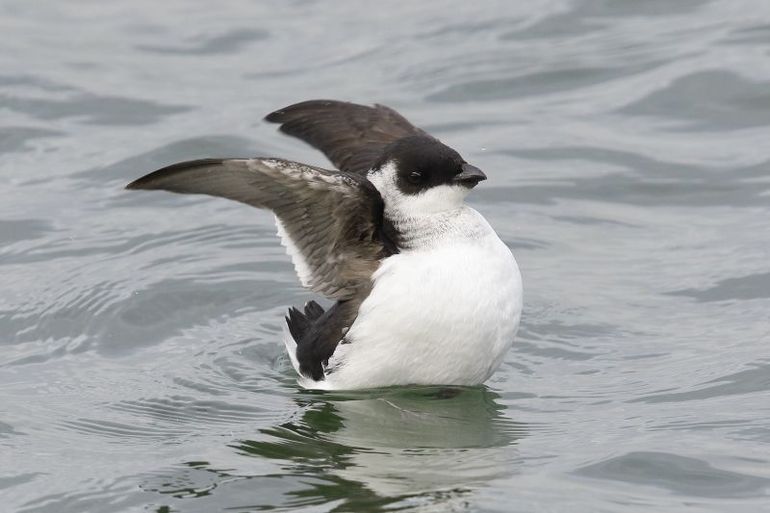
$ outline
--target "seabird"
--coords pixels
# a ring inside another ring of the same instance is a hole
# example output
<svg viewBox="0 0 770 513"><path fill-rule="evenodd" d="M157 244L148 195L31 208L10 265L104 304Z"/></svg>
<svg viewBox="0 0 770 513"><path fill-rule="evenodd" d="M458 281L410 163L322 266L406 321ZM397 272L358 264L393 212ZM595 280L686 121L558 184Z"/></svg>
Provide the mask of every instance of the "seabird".
<svg viewBox="0 0 770 513"><path fill-rule="evenodd" d="M477 385L488 379L501 363L518 329L522 305L521 277L514 256L482 216L464 203L464 198L486 175L449 147L412 124L394 110L382 105L368 106L329 100L311 100L292 105L267 115L266 121L280 124L279 130L302 140L323 152L338 170L331 170L276 158L212 158L176 163L131 182L126 188L219 196L274 212L279 238L290 256L302 285L335 302L326 309L311 300L301 309L291 308L286 318L288 331L284 334L288 355L303 387L330 390L370 388L397 385Z"/></svg>

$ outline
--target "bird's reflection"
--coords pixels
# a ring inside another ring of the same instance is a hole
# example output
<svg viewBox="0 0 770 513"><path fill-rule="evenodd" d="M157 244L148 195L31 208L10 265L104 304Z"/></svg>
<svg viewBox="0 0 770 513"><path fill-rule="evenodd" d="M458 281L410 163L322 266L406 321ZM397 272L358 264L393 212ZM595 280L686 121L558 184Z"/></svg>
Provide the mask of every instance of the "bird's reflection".
<svg viewBox="0 0 770 513"><path fill-rule="evenodd" d="M525 434L524 426L506 417L501 406L496 401L497 395L485 387L419 387L341 394L304 392L296 399L301 411L296 420L261 431L261 440L242 440L235 447L240 453L285 461L285 470L289 474L320 478L307 481L308 487L294 492L304 503L314 495L310 503L342 500L352 510L423 498L441 502L458 500L490 480L514 474L517 457L516 441Z"/></svg>

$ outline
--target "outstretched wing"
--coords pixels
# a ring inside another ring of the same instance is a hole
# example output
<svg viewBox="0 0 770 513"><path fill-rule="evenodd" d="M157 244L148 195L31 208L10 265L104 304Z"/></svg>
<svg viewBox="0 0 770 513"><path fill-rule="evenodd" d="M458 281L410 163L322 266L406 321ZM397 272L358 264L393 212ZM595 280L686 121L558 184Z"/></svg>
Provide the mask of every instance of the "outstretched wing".
<svg viewBox="0 0 770 513"><path fill-rule="evenodd" d="M385 250L379 238L382 215L382 199L374 187L362 177L336 172L279 159L207 159L178 163L151 173L129 184L128 189L163 190L180 193L204 194L226 198L273 211L278 221L278 228L303 285L332 299L343 300L351 298L363 287L368 286L370 278Z"/></svg>
<svg viewBox="0 0 770 513"><path fill-rule="evenodd" d="M396 111L383 105L367 106L352 103L329 100L311 100L292 105L276 111L266 116L265 121L280 123L280 130L289 135L299 138L324 153L337 168L345 172L363 175L370 169L387 145L402 137L418 135L427 136L428 134L414 126Z"/></svg>

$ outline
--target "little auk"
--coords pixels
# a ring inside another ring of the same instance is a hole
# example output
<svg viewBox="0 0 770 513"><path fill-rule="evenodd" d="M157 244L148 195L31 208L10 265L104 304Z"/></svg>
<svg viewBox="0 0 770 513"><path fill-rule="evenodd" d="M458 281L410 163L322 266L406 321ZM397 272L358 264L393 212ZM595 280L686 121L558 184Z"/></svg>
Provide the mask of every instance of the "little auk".
<svg viewBox="0 0 770 513"><path fill-rule="evenodd" d="M273 112L264 119L280 125L279 130L302 140L324 153L338 170L331 170L276 158L210 158L173 164L131 182L126 188L218 196L273 211L280 238L290 257L302 285L334 302L328 309L311 300L302 309L290 308L284 342L301 386L314 389L345 390L402 385L477 385L488 379L501 363L518 329L522 306L522 282L515 258L481 214L464 203L465 196L487 176L449 147L412 124L394 110L382 105L369 106L330 100L308 100Z"/></svg>

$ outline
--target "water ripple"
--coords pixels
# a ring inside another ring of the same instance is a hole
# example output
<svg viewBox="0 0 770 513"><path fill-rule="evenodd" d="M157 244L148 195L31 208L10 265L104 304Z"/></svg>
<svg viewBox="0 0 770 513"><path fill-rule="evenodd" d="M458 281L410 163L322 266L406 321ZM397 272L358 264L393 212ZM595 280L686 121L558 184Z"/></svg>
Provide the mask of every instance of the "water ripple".
<svg viewBox="0 0 770 513"><path fill-rule="evenodd" d="M713 286L703 289L685 289L669 292L669 295L691 297L700 302L740 300L763 299L770 298L770 272L766 273L758 273L741 277L728 278L721 280Z"/></svg>
<svg viewBox="0 0 770 513"><path fill-rule="evenodd" d="M0 127L0 155L5 153L18 152L31 149L30 141L41 138L53 137L63 135L60 131L38 128L18 126L7 126L5 127Z"/></svg>
<svg viewBox="0 0 770 513"><path fill-rule="evenodd" d="M592 478L619 481L663 488L677 494L699 497L766 497L770 492L770 479L717 468L702 460L669 453L653 452L632 452L578 469L576 474Z"/></svg>
<svg viewBox="0 0 770 513"><path fill-rule="evenodd" d="M156 102L116 96L100 95L85 93L80 93L65 99L38 98L5 94L0 94L0 108L29 115L34 118L42 120L55 120L75 117L88 124L118 126L129 125L144 125L156 123L160 119L168 115L181 113L190 110L190 106L176 105L162 105Z"/></svg>
<svg viewBox="0 0 770 513"><path fill-rule="evenodd" d="M640 398L634 401L650 403L693 401L747 394L762 393L770 391L770 364L755 364L750 368L736 373L723 376L703 383L694 389L684 392L655 394Z"/></svg>
<svg viewBox="0 0 770 513"><path fill-rule="evenodd" d="M694 73L678 78L665 88L660 89L621 109L622 113L637 116L654 116L682 121L675 129L691 131L706 130L716 131L735 130L760 126L767 126L770 122L770 109L763 108L770 103L770 93L767 92L770 81L751 81L732 73L720 70L714 70Z"/></svg>
<svg viewBox="0 0 770 513"><path fill-rule="evenodd" d="M202 55L219 54L227 54L235 52L242 49L252 42L266 39L269 35L266 31L254 29L236 29L226 33L206 38L196 37L191 38L189 45L182 47L171 46L151 45L145 44L136 46L138 49L149 52L161 54L182 55L198 56Z"/></svg>

